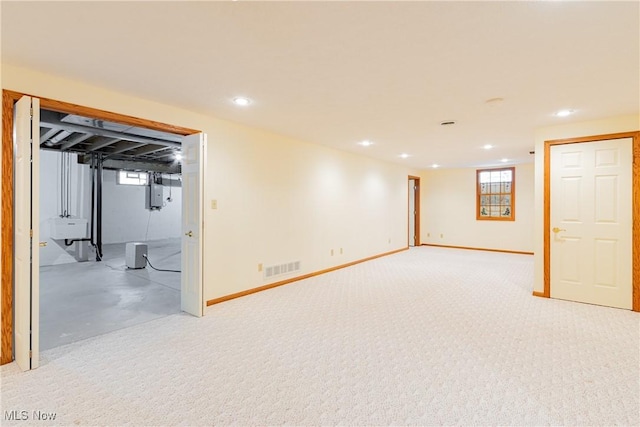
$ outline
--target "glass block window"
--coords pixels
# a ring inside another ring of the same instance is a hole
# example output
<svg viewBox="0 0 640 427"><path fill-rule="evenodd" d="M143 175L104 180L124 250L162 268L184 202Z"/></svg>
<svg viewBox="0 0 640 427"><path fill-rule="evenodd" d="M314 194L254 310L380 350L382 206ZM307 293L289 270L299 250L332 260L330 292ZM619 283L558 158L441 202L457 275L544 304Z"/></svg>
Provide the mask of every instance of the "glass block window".
<svg viewBox="0 0 640 427"><path fill-rule="evenodd" d="M125 185L134 185L143 186L148 184L148 172L136 172L124 171L120 170L122 171L118 171L117 178L117 183Z"/></svg>
<svg viewBox="0 0 640 427"><path fill-rule="evenodd" d="M511 221L515 220L515 168L511 168L491 169L477 170L477 207L476 216L477 220L504 220Z"/></svg>

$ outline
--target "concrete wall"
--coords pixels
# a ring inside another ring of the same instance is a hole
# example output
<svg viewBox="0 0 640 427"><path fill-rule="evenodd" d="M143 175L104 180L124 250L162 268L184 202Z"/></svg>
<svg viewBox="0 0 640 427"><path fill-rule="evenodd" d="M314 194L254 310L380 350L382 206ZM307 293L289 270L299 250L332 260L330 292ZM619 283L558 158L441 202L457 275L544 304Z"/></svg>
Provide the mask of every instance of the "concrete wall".
<svg viewBox="0 0 640 427"><path fill-rule="evenodd" d="M119 185L116 180L116 171L107 170L103 172L103 244L153 240L180 237L181 227L181 196L182 192L180 187L171 187L172 203L166 200L169 195L169 186L163 186L165 203L162 209L150 211L146 207L146 191L144 186ZM40 249L40 262L42 266L77 262L74 256L75 244L69 247L65 246L64 241L51 238L51 218L57 218L63 214L64 209L61 205L61 166L60 162L61 154L53 151L41 150L40 157L40 241L47 241L47 246ZM90 208L91 187L89 166L77 164L76 155L72 153L70 165L70 209L68 213L73 216L90 220Z"/></svg>

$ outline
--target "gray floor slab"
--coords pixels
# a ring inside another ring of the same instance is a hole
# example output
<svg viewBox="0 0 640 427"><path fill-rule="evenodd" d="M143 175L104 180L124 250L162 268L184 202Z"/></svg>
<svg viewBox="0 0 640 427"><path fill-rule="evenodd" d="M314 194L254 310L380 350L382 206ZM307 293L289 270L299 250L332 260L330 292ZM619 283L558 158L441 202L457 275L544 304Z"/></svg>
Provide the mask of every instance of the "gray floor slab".
<svg viewBox="0 0 640 427"><path fill-rule="evenodd" d="M103 262L92 261L70 264L40 267L40 349L45 350L180 312L180 273L155 271L149 268L134 270L128 269L125 264L125 244L103 245ZM149 258L156 268L180 270L180 238L149 242Z"/></svg>

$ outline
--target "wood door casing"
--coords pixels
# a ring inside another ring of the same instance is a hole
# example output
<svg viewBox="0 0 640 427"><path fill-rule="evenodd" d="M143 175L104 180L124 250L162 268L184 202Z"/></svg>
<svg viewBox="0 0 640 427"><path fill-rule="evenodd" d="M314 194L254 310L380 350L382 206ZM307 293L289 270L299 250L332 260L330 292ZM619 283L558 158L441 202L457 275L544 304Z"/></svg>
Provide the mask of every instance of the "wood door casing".
<svg viewBox="0 0 640 427"><path fill-rule="evenodd" d="M13 129L14 125L13 114L15 102L25 95L40 98L40 107L47 110L80 115L88 117L177 134L185 136L201 132L197 130L106 111L93 108L9 90L2 90L2 105L2 181L1 185L2 197L2 246L0 255L2 260L1 277L2 312L0 320L1 326L1 351L0 364L10 363L13 359L13 283L14 279L13 260L14 245L13 240L14 229L13 225L14 209L13 203L14 193L14 170Z"/></svg>
<svg viewBox="0 0 640 427"><path fill-rule="evenodd" d="M550 298L550 235L551 231L550 216L550 147L554 145L588 142L625 138L632 138L633 142L632 177L632 228L633 232L632 243L632 310L640 313L640 131L562 139L544 141L544 191L543 214L543 249L543 281L544 285L543 292L533 291L534 296Z"/></svg>

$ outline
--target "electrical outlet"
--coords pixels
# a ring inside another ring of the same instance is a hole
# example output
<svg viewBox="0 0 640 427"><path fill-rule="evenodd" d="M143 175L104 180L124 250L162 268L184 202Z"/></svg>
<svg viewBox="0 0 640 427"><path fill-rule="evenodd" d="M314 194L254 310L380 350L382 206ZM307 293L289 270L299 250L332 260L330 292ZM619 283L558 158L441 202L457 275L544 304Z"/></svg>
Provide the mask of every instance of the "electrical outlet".
<svg viewBox="0 0 640 427"><path fill-rule="evenodd" d="M261 263L259 263L258 266L258 272L262 272L263 268L263 264Z"/></svg>
<svg viewBox="0 0 640 427"><path fill-rule="evenodd" d="M427 233L427 237L430 237L430 233Z"/></svg>
<svg viewBox="0 0 640 427"><path fill-rule="evenodd" d="M334 251L332 248L330 252L332 257L333 255L334 257Z"/></svg>
<svg viewBox="0 0 640 427"><path fill-rule="evenodd" d="M388 241L389 245L391 242L391 238L389 238Z"/></svg>
<svg viewBox="0 0 640 427"><path fill-rule="evenodd" d="M441 232L440 237L441 238L443 238L443 234Z"/></svg>
<svg viewBox="0 0 640 427"><path fill-rule="evenodd" d="M211 209L217 209L217 200L213 199L212 201L211 199Z"/></svg>
<svg viewBox="0 0 640 427"><path fill-rule="evenodd" d="M343 252L343 248L340 248L340 253L342 256Z"/></svg>

